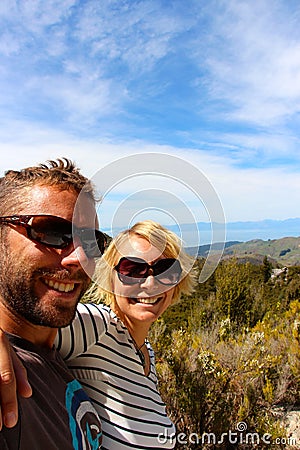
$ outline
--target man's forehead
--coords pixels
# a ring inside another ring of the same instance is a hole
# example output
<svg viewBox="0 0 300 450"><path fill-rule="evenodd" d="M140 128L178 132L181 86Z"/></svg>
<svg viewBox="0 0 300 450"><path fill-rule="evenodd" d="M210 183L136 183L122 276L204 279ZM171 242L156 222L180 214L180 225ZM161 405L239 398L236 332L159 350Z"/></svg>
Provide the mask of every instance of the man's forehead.
<svg viewBox="0 0 300 450"><path fill-rule="evenodd" d="M59 187L55 186L36 185L25 191L23 199L26 205L35 206L38 208L61 206L62 199L66 200L65 201L64 206L67 208L74 207L77 200L78 195L74 190L60 189Z"/></svg>
<svg viewBox="0 0 300 450"><path fill-rule="evenodd" d="M22 210L18 213L27 214L42 214L53 215L65 218L79 225L91 227L95 227L97 223L97 218L95 206L95 203L91 196L87 194L83 194L79 195L74 189L65 189L58 186L45 186L36 185L25 193L22 205Z"/></svg>

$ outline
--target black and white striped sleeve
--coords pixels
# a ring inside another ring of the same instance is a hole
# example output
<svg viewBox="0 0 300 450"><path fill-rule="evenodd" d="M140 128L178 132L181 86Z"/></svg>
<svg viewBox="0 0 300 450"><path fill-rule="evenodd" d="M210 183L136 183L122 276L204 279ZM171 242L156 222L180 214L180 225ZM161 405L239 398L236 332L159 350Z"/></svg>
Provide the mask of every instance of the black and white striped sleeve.
<svg viewBox="0 0 300 450"><path fill-rule="evenodd" d="M71 360L88 351L89 348L94 345L100 340L102 335L107 331L107 321L109 320L107 311L96 304L85 304L79 303L77 309L75 318L71 324L67 327L59 329L55 344L62 357L66 360Z"/></svg>

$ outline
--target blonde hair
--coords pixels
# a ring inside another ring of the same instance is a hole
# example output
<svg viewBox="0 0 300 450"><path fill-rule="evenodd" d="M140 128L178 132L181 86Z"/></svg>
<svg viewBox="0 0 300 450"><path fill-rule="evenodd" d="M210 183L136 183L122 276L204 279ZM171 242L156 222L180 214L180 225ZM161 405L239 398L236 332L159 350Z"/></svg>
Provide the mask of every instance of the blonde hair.
<svg viewBox="0 0 300 450"><path fill-rule="evenodd" d="M146 220L137 223L130 228L122 232L113 239L102 257L97 264L94 279L94 283L88 293L88 297L89 301L99 302L99 298L111 306L115 306L115 298L112 286L112 276L114 268L118 263L121 256L119 249L122 244L129 241L131 236L137 236L145 239L155 247L160 250L165 257L178 259L182 268L182 274L181 279L178 284L174 287L174 292L172 300L172 304L178 301L182 294L191 294L194 289L196 282L196 273L194 267L194 259L183 250L182 242L176 234L168 230L158 223L151 220Z"/></svg>

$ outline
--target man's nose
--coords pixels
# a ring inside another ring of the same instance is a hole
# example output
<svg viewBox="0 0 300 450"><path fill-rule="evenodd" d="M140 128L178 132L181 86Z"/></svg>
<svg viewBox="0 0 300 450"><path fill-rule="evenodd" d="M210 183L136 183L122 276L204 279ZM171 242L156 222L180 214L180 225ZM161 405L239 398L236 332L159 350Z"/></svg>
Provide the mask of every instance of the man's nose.
<svg viewBox="0 0 300 450"><path fill-rule="evenodd" d="M80 240L78 236L74 236L73 241L64 251L63 253L62 264L64 266L82 266L86 265L89 261L89 259L86 254L82 246L81 240Z"/></svg>

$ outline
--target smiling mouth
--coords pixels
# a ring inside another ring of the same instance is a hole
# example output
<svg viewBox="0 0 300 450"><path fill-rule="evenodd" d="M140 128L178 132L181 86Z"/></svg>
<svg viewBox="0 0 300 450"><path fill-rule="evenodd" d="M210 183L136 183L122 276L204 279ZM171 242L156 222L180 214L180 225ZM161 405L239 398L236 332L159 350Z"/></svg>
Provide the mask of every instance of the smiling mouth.
<svg viewBox="0 0 300 450"><path fill-rule="evenodd" d="M53 280L43 279L44 283L51 288L59 292L63 292L67 293L75 290L75 283L65 283Z"/></svg>
<svg viewBox="0 0 300 450"><path fill-rule="evenodd" d="M156 298L151 297L143 298L133 298L131 299L137 303L147 304L151 304L152 305L157 303L163 299L163 297L161 296L159 297L154 297Z"/></svg>

